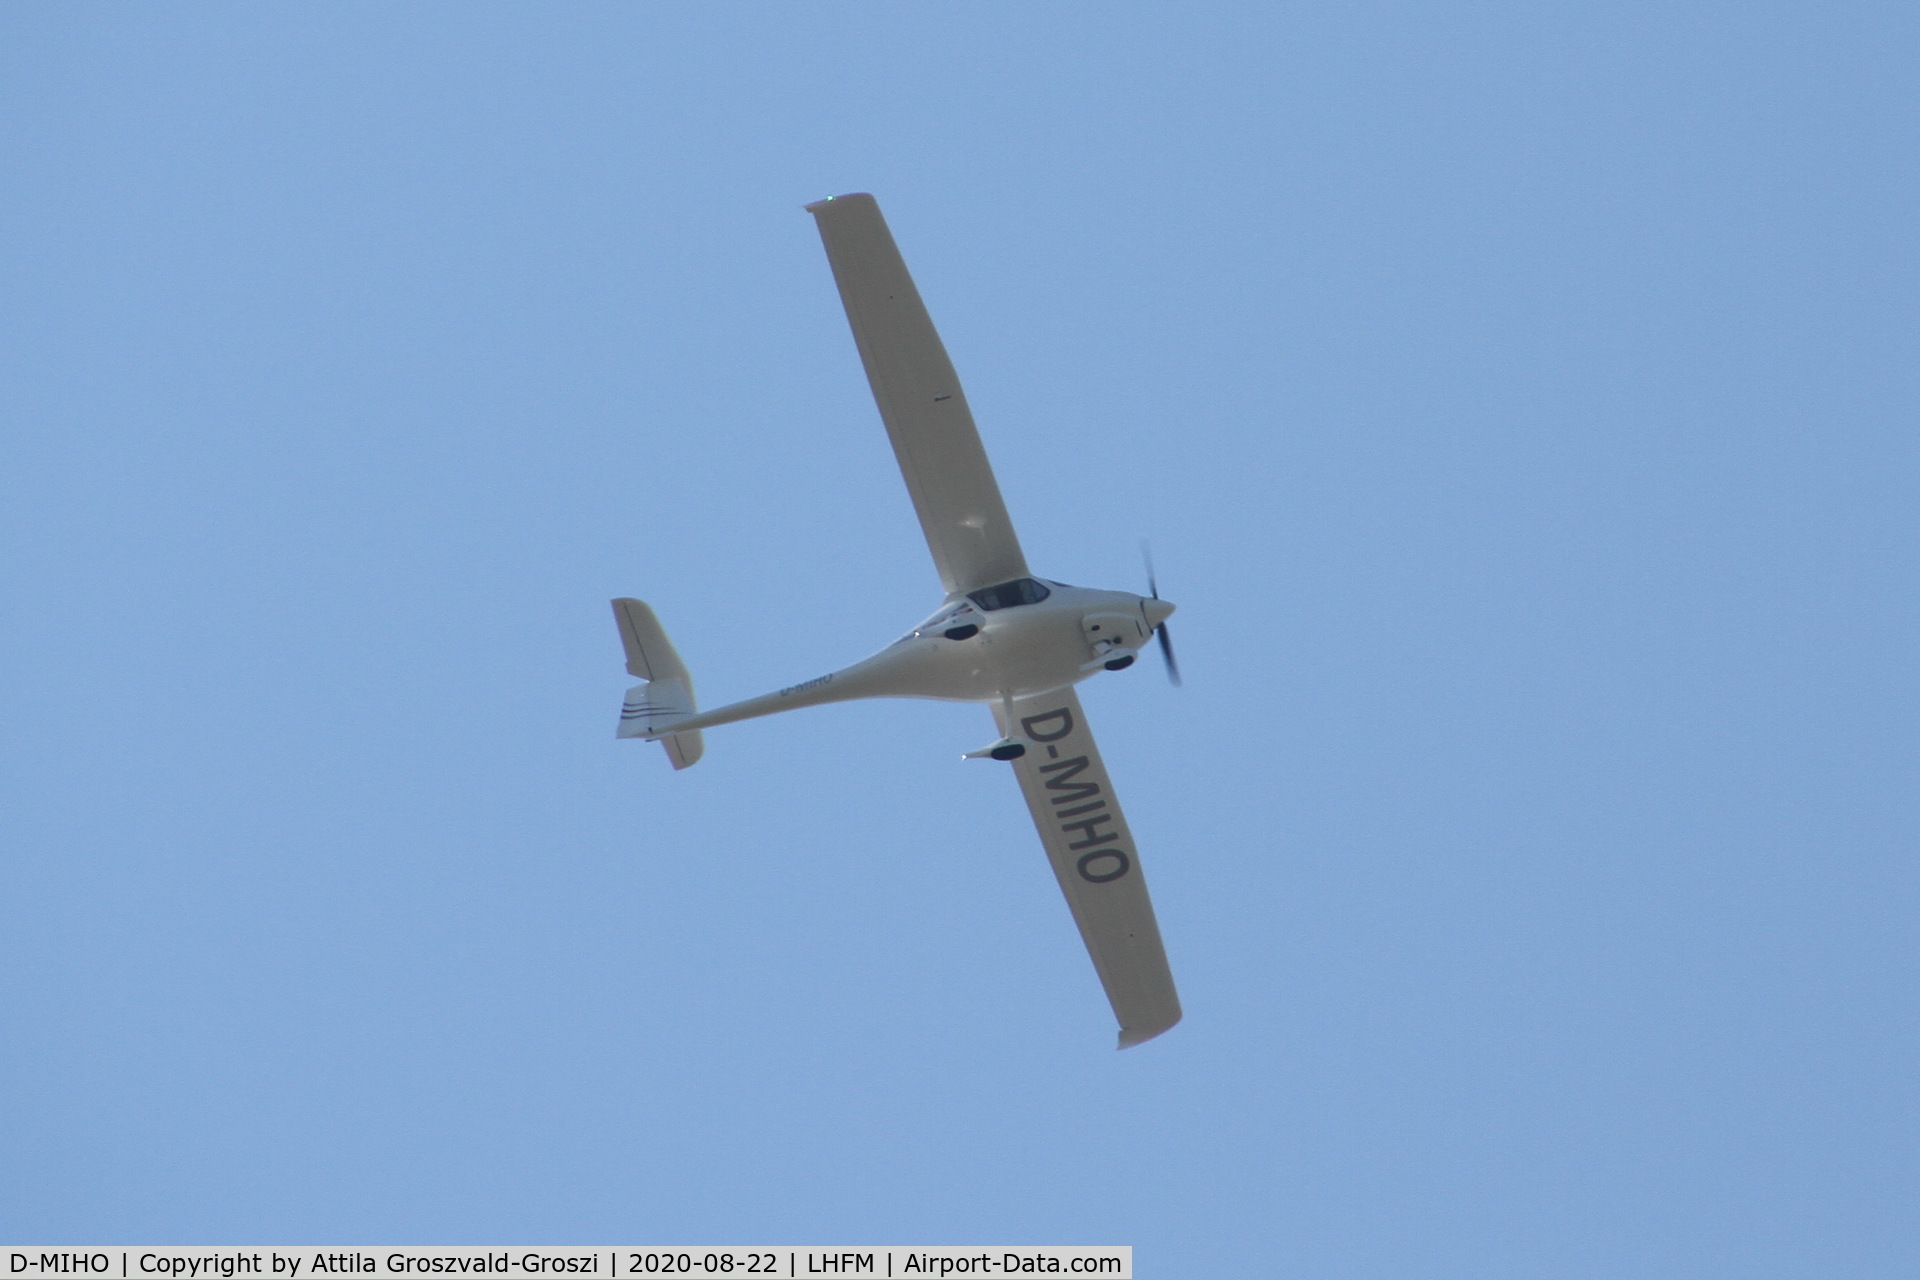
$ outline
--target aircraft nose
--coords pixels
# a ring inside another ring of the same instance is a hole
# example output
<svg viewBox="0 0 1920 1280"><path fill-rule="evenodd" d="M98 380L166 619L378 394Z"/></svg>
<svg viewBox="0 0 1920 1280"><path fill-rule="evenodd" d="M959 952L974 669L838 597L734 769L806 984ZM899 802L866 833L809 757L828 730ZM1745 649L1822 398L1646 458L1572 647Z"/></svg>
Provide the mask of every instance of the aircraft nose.
<svg viewBox="0 0 1920 1280"><path fill-rule="evenodd" d="M1142 602L1142 610L1151 627L1156 628L1174 612L1176 607L1170 602L1156 598L1144 598Z"/></svg>

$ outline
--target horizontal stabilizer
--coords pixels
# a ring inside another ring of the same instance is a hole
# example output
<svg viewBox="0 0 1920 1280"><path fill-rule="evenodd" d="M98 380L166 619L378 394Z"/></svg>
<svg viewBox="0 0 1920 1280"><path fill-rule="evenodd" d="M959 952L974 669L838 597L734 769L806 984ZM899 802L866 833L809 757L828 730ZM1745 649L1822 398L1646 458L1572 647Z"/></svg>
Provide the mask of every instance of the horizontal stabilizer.
<svg viewBox="0 0 1920 1280"><path fill-rule="evenodd" d="M688 672L652 609L643 601L632 598L622 598L611 601L620 631L626 658L626 668L629 673L644 680L678 677L686 679Z"/></svg>

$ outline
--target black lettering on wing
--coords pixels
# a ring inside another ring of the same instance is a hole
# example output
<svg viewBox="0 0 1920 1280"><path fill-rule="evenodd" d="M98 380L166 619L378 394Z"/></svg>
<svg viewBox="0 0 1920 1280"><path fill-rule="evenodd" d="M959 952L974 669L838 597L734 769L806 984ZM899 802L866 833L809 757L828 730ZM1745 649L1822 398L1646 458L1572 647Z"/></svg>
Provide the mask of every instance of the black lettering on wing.
<svg viewBox="0 0 1920 1280"><path fill-rule="evenodd" d="M1089 800L1101 794L1102 789L1097 782L1072 782L1074 777L1090 768L1090 758L1083 755L1040 766L1041 774L1057 774L1058 776L1046 778L1045 789L1061 793L1051 798L1055 806L1067 805Z"/></svg>
<svg viewBox="0 0 1920 1280"><path fill-rule="evenodd" d="M1109 848L1097 850L1081 855L1076 864L1077 870L1081 877L1091 883L1098 884L1108 883L1123 877L1131 871L1131 860L1120 849Z"/></svg>
<svg viewBox="0 0 1920 1280"><path fill-rule="evenodd" d="M1056 742L1072 733L1075 727L1072 714L1063 706L1052 711L1023 718L1020 723L1024 735L1031 741L1042 743ZM1058 721L1058 726L1047 732L1042 732L1036 727L1049 721Z"/></svg>
<svg viewBox="0 0 1920 1280"><path fill-rule="evenodd" d="M1090 817L1072 822L1061 823L1062 835L1075 831L1084 832L1084 838L1069 844L1067 848L1071 850L1085 849L1117 841L1119 837L1117 831L1101 831L1100 826L1114 822L1112 813L1097 813Z"/></svg>

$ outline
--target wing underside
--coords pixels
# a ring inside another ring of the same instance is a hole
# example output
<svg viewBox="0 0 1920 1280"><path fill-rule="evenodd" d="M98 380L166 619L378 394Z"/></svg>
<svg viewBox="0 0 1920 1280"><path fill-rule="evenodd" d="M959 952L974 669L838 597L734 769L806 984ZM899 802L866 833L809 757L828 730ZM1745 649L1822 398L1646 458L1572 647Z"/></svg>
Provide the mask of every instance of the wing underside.
<svg viewBox="0 0 1920 1280"><path fill-rule="evenodd" d="M1018 735L1033 744L1013 765L1049 859L1120 1026L1119 1045L1122 1049L1157 1036L1181 1020L1181 1011L1137 852L1074 690L1070 689L1013 702L1011 712L995 707L1003 735Z"/></svg>
<svg viewBox="0 0 1920 1280"><path fill-rule="evenodd" d="M862 193L831 198L811 205L873 393L945 589L951 596L1027 575L1026 564L955 372L873 196Z"/></svg>

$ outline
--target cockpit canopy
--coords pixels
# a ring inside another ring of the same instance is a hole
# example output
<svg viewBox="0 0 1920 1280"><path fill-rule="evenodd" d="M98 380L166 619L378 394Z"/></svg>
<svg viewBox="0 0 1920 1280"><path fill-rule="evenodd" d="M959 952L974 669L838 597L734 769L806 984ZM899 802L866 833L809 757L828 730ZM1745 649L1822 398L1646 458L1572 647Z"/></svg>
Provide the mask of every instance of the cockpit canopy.
<svg viewBox="0 0 1920 1280"><path fill-rule="evenodd" d="M982 589L969 594L968 598L983 611L990 611L1036 603L1047 599L1050 594L1049 588L1037 579L1022 578Z"/></svg>

